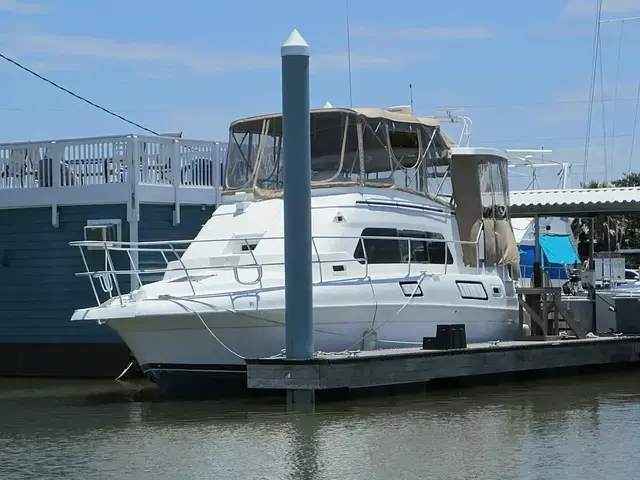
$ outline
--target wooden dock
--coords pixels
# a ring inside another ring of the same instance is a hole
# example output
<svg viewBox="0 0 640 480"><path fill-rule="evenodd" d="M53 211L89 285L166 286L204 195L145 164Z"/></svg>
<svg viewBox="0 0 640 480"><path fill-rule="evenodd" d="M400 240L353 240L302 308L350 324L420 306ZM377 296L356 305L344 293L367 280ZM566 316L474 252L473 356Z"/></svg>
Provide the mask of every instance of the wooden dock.
<svg viewBox="0 0 640 480"><path fill-rule="evenodd" d="M345 353L319 353L315 358L306 360L289 360L285 358L247 359L247 387L254 389L274 389L319 391L337 389L355 389L373 387L427 383L436 380L449 380L511 374L510 378L525 374L542 374L577 368L583 371L595 370L602 367L616 368L640 363L640 336L610 336L581 339L556 339L536 341L532 340L470 344L465 348L445 350L424 350L420 348L407 348L376 350Z"/></svg>

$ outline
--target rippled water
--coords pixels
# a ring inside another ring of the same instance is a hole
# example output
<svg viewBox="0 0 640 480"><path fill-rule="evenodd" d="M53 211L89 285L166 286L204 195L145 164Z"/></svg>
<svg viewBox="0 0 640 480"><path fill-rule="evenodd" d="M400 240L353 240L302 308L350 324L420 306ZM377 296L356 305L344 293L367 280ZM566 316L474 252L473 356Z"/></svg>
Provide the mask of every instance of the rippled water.
<svg viewBox="0 0 640 480"><path fill-rule="evenodd" d="M481 479L636 479L640 470L640 372L622 374L595 376L350 401L316 406L316 414L287 414L279 401L240 401L180 402L137 400L137 385L109 382L0 381L0 479L230 479Z"/></svg>

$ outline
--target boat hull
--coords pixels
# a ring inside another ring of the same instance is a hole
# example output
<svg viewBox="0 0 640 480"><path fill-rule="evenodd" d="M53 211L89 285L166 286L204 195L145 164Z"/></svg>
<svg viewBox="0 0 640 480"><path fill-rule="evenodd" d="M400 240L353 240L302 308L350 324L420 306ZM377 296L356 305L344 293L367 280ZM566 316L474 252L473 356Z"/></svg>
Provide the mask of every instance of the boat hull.
<svg viewBox="0 0 640 480"><path fill-rule="evenodd" d="M266 357L281 354L285 346L284 309L276 309L266 312L244 311L213 311L195 313L195 309L181 314L114 319L108 323L125 341L135 356L142 370L164 390L173 395L201 393L226 393L246 388L246 368L244 357ZM517 334L517 310L511 306L485 308L444 305L408 305L394 318L393 314L376 316L373 348L394 348L421 343L423 336L435 336L437 324L465 324L468 343L513 339ZM368 305L354 305L347 307L323 307L314 309L314 342L316 351L334 351L358 350L363 348L363 338L372 328L372 310ZM380 309L397 312L398 306Z"/></svg>

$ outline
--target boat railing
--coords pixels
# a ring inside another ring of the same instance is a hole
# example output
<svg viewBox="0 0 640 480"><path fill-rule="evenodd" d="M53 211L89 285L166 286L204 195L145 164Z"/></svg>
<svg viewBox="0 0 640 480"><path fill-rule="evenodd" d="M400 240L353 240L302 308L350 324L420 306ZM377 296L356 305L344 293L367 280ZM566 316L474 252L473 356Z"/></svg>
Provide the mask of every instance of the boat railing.
<svg viewBox="0 0 640 480"><path fill-rule="evenodd" d="M264 259L260 262L253 249L256 241L264 242L269 240L284 241L284 236L262 237L201 239L165 241L131 242L101 241L82 241L70 242L70 246L79 248L85 271L76 273L75 276L84 276L88 278L97 303L101 304L98 287L112 300L116 296L120 304L124 306L123 291L118 277L127 276L131 279L135 279L138 285L143 285L142 277L162 275L164 280L172 281L183 280L187 282L194 296L198 295L194 283L203 278L212 276L216 270L232 270L236 282L243 286L255 285L264 288L263 278L266 267L284 267L284 256L276 255L277 261L268 260L273 255L259 255ZM357 263L364 266L364 275L332 277L332 281L344 281L349 279L366 278L370 277L370 263L366 240L383 240L407 242L408 257L406 263L406 272L401 274L405 277L411 276L418 266L438 265L443 267L442 271L429 271L425 268L419 270L421 274L448 274L449 254L445 245L474 245L476 250L476 259L479 258L480 232L475 242L467 241L411 237L340 235L317 235L312 237L312 265L317 266L319 282L324 284L326 275L323 271L323 265L341 263ZM215 257L221 260L220 264L212 264L193 266L181 256L191 244L241 242L246 249L246 253ZM444 251L444 264L423 262L412 259L412 242L429 243L442 243ZM331 252L321 253L317 244L318 240L330 240L347 239L358 240L362 248L363 258L356 258L353 253L341 252ZM161 268L139 268L139 256L155 252L160 255L165 265ZM104 266L100 269L92 270L89 265L87 250L104 252L104 257L99 260ZM129 268L116 268L119 259L113 260L116 253L124 254L129 264ZM248 279L242 277L241 270L255 270L255 276ZM475 267L478 274L485 272L485 265L479 259ZM247 263L229 263L230 258L236 261L243 260Z"/></svg>

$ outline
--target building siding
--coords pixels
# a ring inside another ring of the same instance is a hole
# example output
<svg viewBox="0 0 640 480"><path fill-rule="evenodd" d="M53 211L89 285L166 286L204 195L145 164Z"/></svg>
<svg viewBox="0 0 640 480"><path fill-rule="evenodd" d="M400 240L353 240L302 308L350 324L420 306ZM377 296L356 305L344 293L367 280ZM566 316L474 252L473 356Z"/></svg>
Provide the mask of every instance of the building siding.
<svg viewBox="0 0 640 480"><path fill-rule="evenodd" d="M138 230L139 241L190 240L196 236L202 227L209 219L216 208L207 204L204 209L200 206L186 205L181 206L180 225L173 226L174 205L155 205L147 204L140 206L140 218ZM166 267L161 254L154 252L141 252L139 256L139 267L146 269L161 269ZM162 279L162 273L144 275L141 279L144 284ZM166 252L167 258L170 262L176 259L175 255ZM186 248L185 244L176 248Z"/></svg>
<svg viewBox="0 0 640 480"><path fill-rule="evenodd" d="M76 308L95 306L96 301L87 278L74 275L85 270L80 253L76 247L70 247L69 242L84 239L84 227L89 219L120 219L122 223L122 240L127 241L129 237L129 228L126 218L126 205L103 205L99 206L67 206L59 208L59 227L52 226L52 208L29 208L0 210L0 343L39 342L49 343L88 342L121 342L116 334L107 327L90 322L71 322L70 317ZM104 253L97 251L87 252L87 259L91 268L99 268L104 261ZM122 290L129 291L129 277L123 277L119 279ZM115 258L116 268L127 268L126 264ZM108 297L101 292L101 301Z"/></svg>
<svg viewBox="0 0 640 480"><path fill-rule="evenodd" d="M88 279L74 274L86 271L78 248L69 246L70 242L84 239L84 227L89 219L121 219L122 241L129 241L129 225L126 219L126 205L117 205L59 207L59 227L52 226L50 208L29 208L0 210L0 343L43 343L121 342L118 336L108 327L89 322L70 322L74 309L95 306L96 301ZM180 225L173 226L173 205L140 205L139 241L177 240L194 238L213 212L214 207L182 206ZM160 254L139 254L140 267L163 268L164 263ZM91 270L104 270L104 252L85 250ZM112 257L117 269L129 269L128 258L124 252L114 252ZM129 276L118 276L121 292L130 292ZM96 283L101 302L109 298Z"/></svg>

